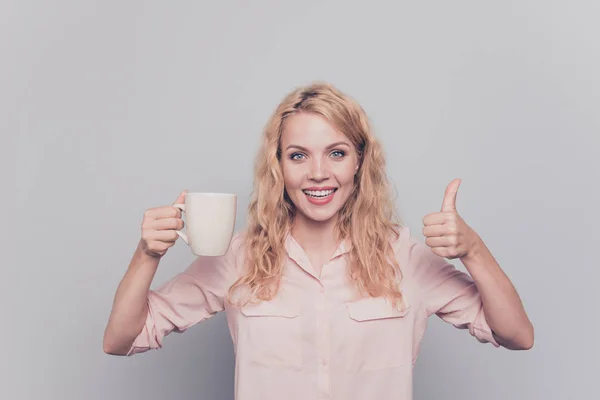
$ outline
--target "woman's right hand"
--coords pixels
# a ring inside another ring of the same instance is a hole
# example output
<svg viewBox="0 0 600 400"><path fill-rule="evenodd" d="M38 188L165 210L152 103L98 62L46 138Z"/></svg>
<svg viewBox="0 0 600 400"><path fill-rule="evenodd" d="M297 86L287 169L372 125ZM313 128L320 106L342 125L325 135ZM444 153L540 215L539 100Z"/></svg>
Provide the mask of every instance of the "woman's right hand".
<svg viewBox="0 0 600 400"><path fill-rule="evenodd" d="M141 248L145 254L155 258L160 258L166 253L168 249L174 245L179 236L176 231L182 229L184 225L181 215L181 211L176 207L174 205L151 208L145 211L142 224L142 229ZM174 204L183 204L187 190L185 190L179 196Z"/></svg>

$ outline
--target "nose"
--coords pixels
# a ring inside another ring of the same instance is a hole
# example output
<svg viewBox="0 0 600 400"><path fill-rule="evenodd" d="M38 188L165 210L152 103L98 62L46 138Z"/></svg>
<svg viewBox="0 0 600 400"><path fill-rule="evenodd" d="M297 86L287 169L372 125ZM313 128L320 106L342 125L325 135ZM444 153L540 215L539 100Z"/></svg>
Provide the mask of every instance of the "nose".
<svg viewBox="0 0 600 400"><path fill-rule="evenodd" d="M329 179L329 172L326 163L320 160L316 159L311 162L311 165L308 174L308 179L320 182Z"/></svg>

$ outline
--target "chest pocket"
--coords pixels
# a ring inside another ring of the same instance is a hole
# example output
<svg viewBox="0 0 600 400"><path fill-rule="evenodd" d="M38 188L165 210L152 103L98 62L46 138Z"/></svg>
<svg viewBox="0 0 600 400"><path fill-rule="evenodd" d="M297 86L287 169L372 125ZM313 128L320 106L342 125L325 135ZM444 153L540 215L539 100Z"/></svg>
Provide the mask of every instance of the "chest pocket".
<svg viewBox="0 0 600 400"><path fill-rule="evenodd" d="M278 299L271 300L271 301L245 305L241 309L242 319L240 323L239 339L241 343L238 350L240 358L262 366L297 369L301 369L303 364L301 328L301 321L298 307Z"/></svg>
<svg viewBox="0 0 600 400"><path fill-rule="evenodd" d="M348 312L346 338L346 366L349 370L354 372L362 370L375 370L406 365L412 365L412 316L410 306L406 306L404 310L399 310L394 307L383 298L367 298L345 304Z"/></svg>

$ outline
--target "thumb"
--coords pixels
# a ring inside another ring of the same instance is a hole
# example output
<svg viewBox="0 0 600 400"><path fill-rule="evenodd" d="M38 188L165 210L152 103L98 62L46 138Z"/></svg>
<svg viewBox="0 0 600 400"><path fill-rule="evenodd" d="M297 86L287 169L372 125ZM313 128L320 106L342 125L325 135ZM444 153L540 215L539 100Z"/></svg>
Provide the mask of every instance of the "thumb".
<svg viewBox="0 0 600 400"><path fill-rule="evenodd" d="M461 179L454 179L447 187L445 193L441 210L442 212L451 211L456 211L456 200L458 189L461 183Z"/></svg>
<svg viewBox="0 0 600 400"><path fill-rule="evenodd" d="M174 204L184 204L185 200L185 196L188 192L188 190L184 190L178 197L177 200L175 200Z"/></svg>

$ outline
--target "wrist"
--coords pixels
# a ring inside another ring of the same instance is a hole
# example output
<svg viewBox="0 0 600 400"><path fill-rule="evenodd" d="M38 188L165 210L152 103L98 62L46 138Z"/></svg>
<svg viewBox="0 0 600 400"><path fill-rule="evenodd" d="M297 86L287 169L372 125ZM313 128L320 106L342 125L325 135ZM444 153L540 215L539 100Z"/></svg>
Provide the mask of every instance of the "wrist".
<svg viewBox="0 0 600 400"><path fill-rule="evenodd" d="M149 263L151 264L159 262L162 257L162 255L157 254L153 252L149 251L143 240L140 240L137 247L135 254L135 258L140 262L145 264Z"/></svg>
<svg viewBox="0 0 600 400"><path fill-rule="evenodd" d="M465 256L461 257L461 261L465 261L468 262L473 261L479 258L482 253L482 251L484 244L480 237L475 233L472 239L471 238L471 243L467 252Z"/></svg>

